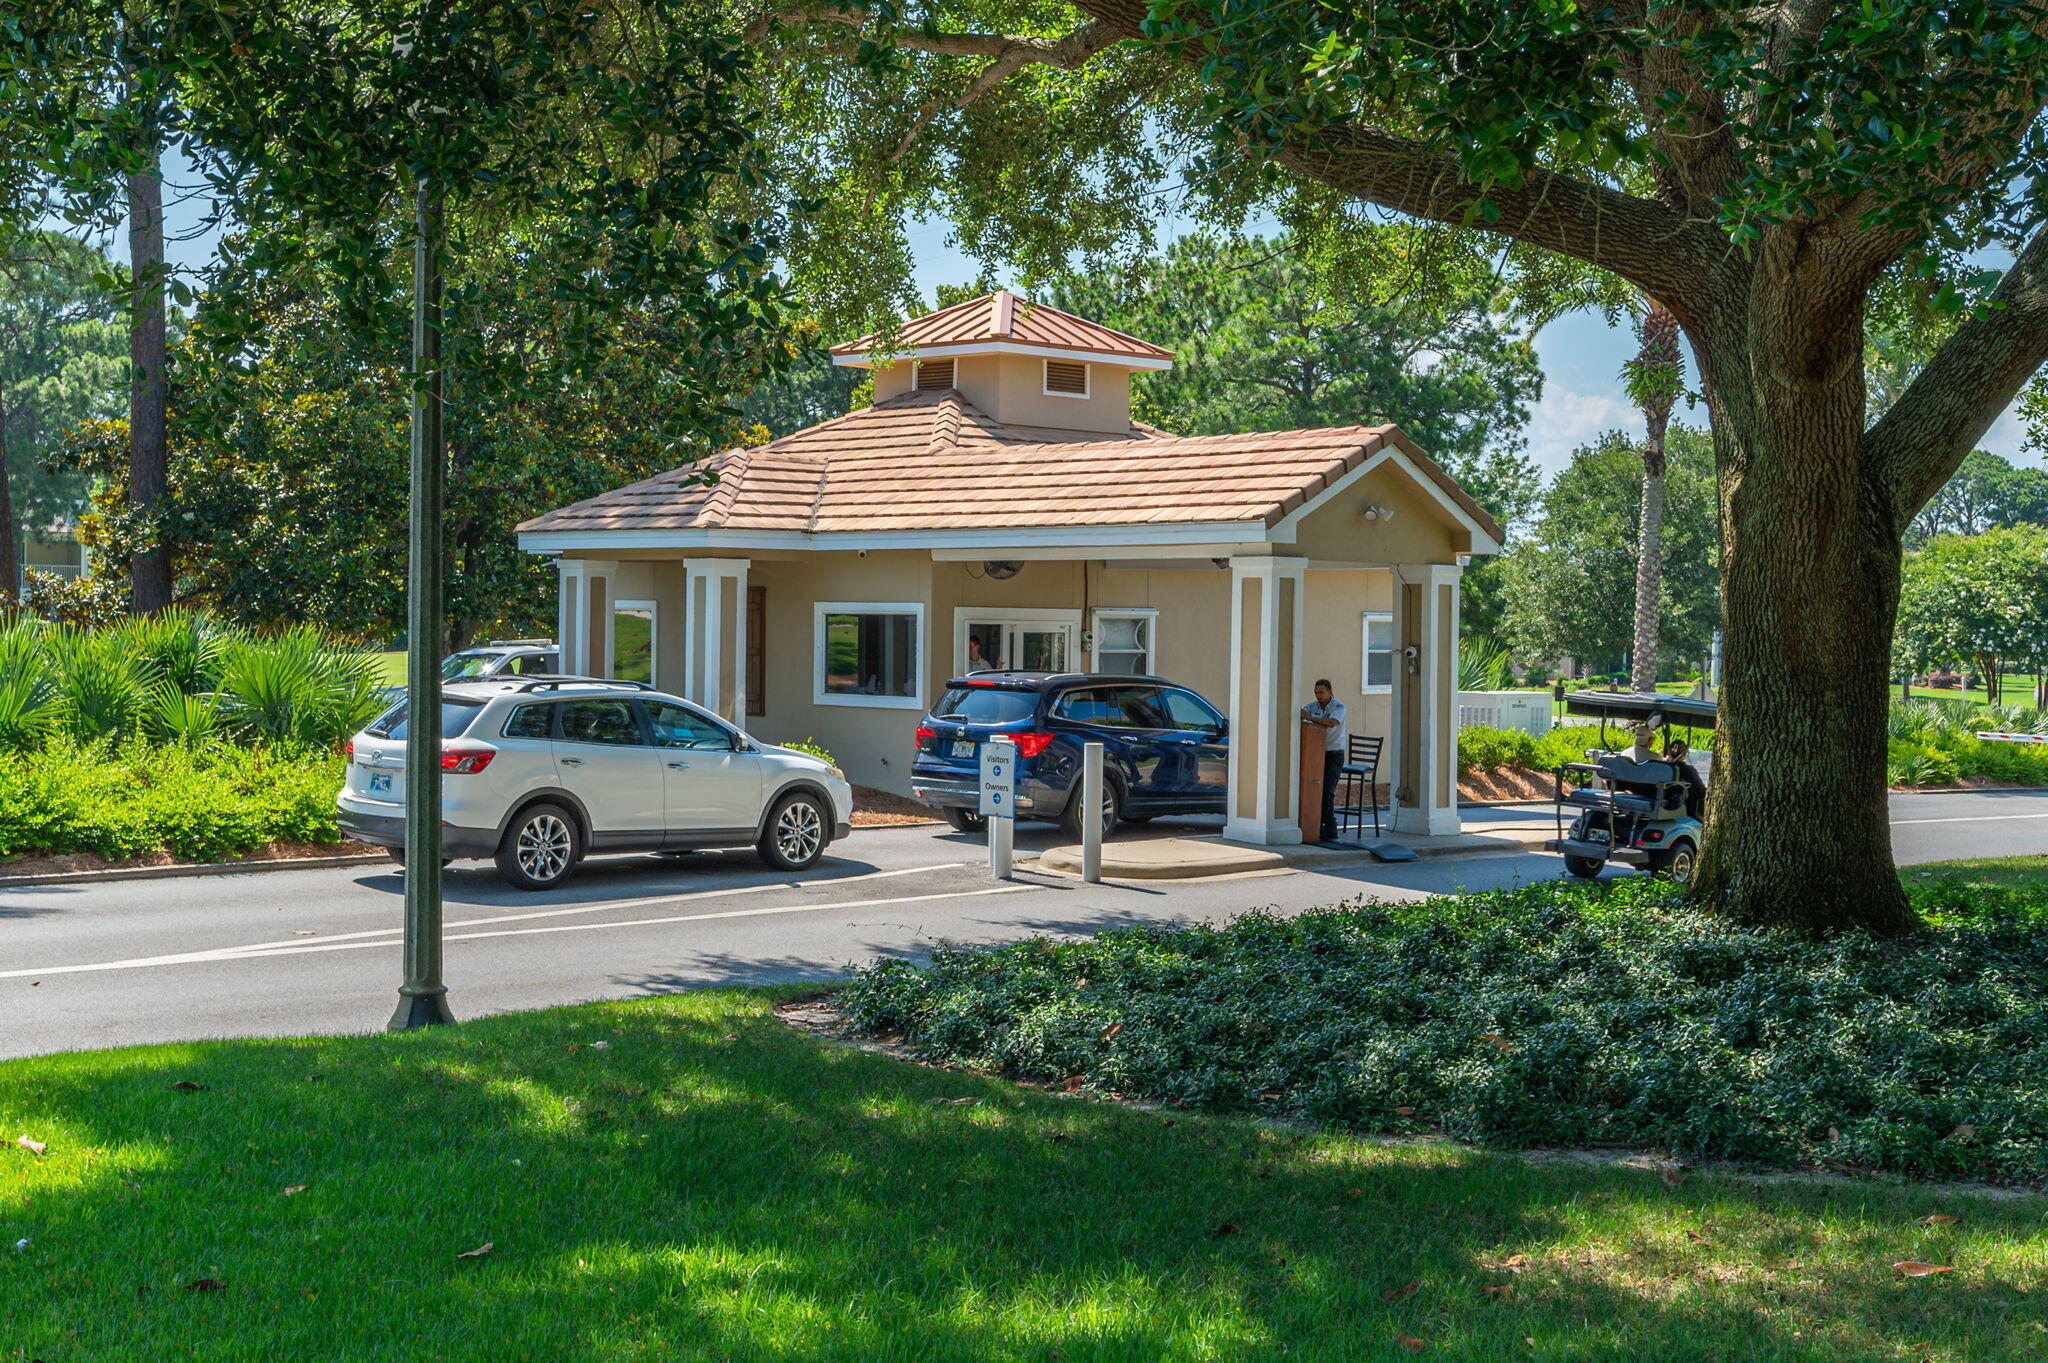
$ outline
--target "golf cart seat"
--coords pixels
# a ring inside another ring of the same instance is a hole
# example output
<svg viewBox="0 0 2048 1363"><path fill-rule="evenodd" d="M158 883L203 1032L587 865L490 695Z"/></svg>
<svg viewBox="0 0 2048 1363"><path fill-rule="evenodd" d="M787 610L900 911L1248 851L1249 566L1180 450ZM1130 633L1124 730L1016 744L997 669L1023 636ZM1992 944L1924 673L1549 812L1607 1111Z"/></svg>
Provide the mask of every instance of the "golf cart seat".
<svg viewBox="0 0 2048 1363"><path fill-rule="evenodd" d="M1603 754L1590 763L1569 764L1567 769L1585 772L1598 777L1605 785L1580 787L1564 795L1565 803L1585 808L1599 808L1646 817L1658 814L1660 805L1674 809L1683 807L1685 789L1673 764L1660 761L1638 762L1619 754Z"/></svg>

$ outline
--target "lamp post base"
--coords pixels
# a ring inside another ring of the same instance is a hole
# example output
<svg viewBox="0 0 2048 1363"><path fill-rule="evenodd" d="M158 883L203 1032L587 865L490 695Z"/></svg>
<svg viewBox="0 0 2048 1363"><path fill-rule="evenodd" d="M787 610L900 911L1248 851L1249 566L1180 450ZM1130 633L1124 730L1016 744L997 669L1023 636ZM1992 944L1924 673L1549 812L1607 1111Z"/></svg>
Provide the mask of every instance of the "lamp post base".
<svg viewBox="0 0 2048 1363"><path fill-rule="evenodd" d="M447 1004L444 989L431 994L419 995L401 994L398 1007L390 1020L388 1031L412 1030L438 1025L453 1024L455 1019Z"/></svg>

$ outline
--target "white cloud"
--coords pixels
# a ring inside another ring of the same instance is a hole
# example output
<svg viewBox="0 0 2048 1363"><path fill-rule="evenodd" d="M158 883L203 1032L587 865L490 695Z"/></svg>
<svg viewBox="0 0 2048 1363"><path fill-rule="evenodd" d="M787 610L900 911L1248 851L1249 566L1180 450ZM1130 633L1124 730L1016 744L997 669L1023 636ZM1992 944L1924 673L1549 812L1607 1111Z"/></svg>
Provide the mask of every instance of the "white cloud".
<svg viewBox="0 0 2048 1363"><path fill-rule="evenodd" d="M2021 447L2027 432L2019 414L2019 405L2016 403L1999 416L1979 442L1977 447L2005 457L2017 464L2039 457L2024 452Z"/></svg>
<svg viewBox="0 0 2048 1363"><path fill-rule="evenodd" d="M1533 409L1528 429L1528 454L1548 473L1568 465L1572 452L1610 430L1621 429L1639 438L1644 430L1640 412L1617 389L1591 393L1567 387L1553 375L1547 378L1543 397Z"/></svg>

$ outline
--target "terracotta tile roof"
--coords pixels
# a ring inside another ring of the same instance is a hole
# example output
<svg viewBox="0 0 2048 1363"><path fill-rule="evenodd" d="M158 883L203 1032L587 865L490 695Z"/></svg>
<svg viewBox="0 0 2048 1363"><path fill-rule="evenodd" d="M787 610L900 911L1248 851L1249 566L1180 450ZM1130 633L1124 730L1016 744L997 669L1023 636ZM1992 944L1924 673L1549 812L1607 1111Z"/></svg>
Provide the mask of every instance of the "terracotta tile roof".
<svg viewBox="0 0 2048 1363"><path fill-rule="evenodd" d="M1047 305L1035 303L1000 290L909 321L892 336L877 332L831 348L833 355L862 356L880 347L905 355L924 349L989 342L1002 342L1050 350L1070 350L1149 361L1171 361L1172 351Z"/></svg>
<svg viewBox="0 0 2048 1363"><path fill-rule="evenodd" d="M1361 426L1185 438L1134 425L1127 434L1051 433L997 424L953 390L909 392L754 449L733 450L525 521L520 531L675 529L784 530L818 532L1231 522L1272 525L1392 443L1497 540L1500 530L1455 482L1390 426Z"/></svg>

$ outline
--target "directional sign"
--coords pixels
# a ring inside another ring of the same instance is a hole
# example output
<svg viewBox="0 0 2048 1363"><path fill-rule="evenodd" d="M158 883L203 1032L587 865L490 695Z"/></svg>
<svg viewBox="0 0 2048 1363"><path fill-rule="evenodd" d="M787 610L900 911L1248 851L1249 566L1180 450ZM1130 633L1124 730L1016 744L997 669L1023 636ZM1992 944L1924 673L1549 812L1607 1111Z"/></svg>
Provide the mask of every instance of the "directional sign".
<svg viewBox="0 0 2048 1363"><path fill-rule="evenodd" d="M992 741L981 745L979 754L980 768L980 785L979 814L990 817L1014 818L1016 748L1012 742Z"/></svg>

